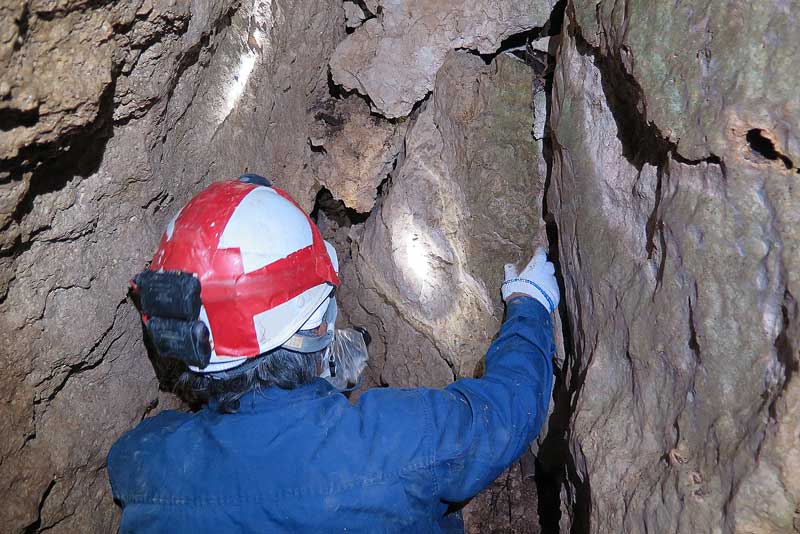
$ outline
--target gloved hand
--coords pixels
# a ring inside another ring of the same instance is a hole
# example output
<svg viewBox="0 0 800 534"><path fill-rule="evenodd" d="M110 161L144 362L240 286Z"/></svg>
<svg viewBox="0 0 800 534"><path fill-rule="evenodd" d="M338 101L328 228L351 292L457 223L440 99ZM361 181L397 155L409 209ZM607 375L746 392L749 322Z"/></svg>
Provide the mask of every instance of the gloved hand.
<svg viewBox="0 0 800 534"><path fill-rule="evenodd" d="M547 261L547 256L544 248L538 247L531 260L521 273L517 273L515 264L506 264L504 268L505 272L505 280L501 287L502 296L504 301L508 300L509 296L515 293L521 293L529 295L545 306L551 313L557 308L560 298L560 294L553 264Z"/></svg>

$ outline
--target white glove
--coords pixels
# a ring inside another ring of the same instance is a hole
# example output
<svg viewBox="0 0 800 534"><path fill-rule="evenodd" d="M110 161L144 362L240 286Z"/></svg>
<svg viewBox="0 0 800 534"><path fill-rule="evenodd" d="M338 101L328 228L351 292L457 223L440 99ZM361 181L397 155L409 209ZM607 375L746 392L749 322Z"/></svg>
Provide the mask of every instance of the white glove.
<svg viewBox="0 0 800 534"><path fill-rule="evenodd" d="M553 264L547 261L547 256L544 248L538 247L535 252L533 257L527 266L518 274L515 264L506 264L504 268L505 272L505 280L501 287L502 297L505 302L512 293L521 293L531 296L545 306L551 313L557 308L560 298L560 294Z"/></svg>

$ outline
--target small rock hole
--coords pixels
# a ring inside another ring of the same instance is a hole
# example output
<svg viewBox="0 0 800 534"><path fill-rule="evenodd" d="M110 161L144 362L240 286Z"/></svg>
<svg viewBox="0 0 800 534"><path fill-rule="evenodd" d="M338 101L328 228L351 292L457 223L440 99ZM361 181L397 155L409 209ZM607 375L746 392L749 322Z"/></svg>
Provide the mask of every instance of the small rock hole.
<svg viewBox="0 0 800 534"><path fill-rule="evenodd" d="M345 205L343 201L335 199L329 189L322 187L319 191L316 197L314 207L310 215L312 219L318 224L320 223L320 213L322 213L329 219L333 221L340 227L348 227L365 222L370 213L362 213Z"/></svg>
<svg viewBox="0 0 800 534"><path fill-rule="evenodd" d="M746 135L746 139L751 149L762 157L769 160L776 161L780 160L788 170L794 167L793 163L789 158L782 154L777 150L773 141L764 135L762 129L750 129Z"/></svg>

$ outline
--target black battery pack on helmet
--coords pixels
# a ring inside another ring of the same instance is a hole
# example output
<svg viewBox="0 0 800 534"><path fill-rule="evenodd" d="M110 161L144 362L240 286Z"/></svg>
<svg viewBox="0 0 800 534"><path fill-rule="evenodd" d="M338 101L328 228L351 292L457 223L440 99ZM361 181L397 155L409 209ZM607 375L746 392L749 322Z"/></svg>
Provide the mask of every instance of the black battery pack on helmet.
<svg viewBox="0 0 800 534"><path fill-rule="evenodd" d="M209 365L211 354L211 348L209 330L203 322L197 320L191 321L158 317L151 317L147 322L147 329L156 349L161 357L181 360L188 364L202 369Z"/></svg>
<svg viewBox="0 0 800 534"><path fill-rule="evenodd" d="M160 357L180 360L192 366L203 368L208 365L211 355L210 333L206 325L198 319L201 306L200 294L201 290L200 281L192 274L180 272L157 272L145 270L134 278L132 285L138 297L140 310L145 320L148 333Z"/></svg>
<svg viewBox="0 0 800 534"><path fill-rule="evenodd" d="M200 289L200 281L191 274L180 272L157 272L146 270L134 277L133 282L139 297L141 311L148 316L156 316L190 321L198 318L201 306Z"/></svg>

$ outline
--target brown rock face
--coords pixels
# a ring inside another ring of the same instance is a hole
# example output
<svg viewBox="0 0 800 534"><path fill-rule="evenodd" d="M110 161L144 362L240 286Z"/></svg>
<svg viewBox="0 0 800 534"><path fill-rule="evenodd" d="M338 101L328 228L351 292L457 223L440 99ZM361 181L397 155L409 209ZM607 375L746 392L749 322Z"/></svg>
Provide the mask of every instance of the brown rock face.
<svg viewBox="0 0 800 534"><path fill-rule="evenodd" d="M319 182L331 191L333 197L359 213L369 213L374 206L379 187L393 169L401 150L406 127L405 123L390 123L370 114L368 105L359 97L352 96L345 99L332 99L321 102L313 108L316 123L309 140L313 153L312 163Z"/></svg>
<svg viewBox="0 0 800 534"><path fill-rule="evenodd" d="M413 0L406 2L378 2L373 12L375 16L367 20L337 48L331 62L331 72L334 80L348 90L355 90L370 98L374 110L384 116L394 118L408 115L415 104L424 98L434 86L434 79L448 52L455 49L470 49L485 54L496 52L506 38L543 26L548 19L554 3L550 0L506 0L494 1Z"/></svg>
<svg viewBox="0 0 800 534"><path fill-rule="evenodd" d="M327 60L344 33L343 11L339 2L246 1L181 3L142 0L137 2L5 2L0 5L0 214L0 396L0 491L4 496L0 517L3 531L112 532L117 513L109 492L103 461L111 443L153 409L176 404L172 395L160 395L152 366L146 357L138 317L126 296L127 281L150 257L167 218L206 183L250 170L273 176L310 208L317 190L315 175L302 166L310 159L309 139L316 120L309 108L328 96Z"/></svg>
<svg viewBox="0 0 800 534"><path fill-rule="evenodd" d="M572 494L576 498L573 532L787 532L798 529L800 429L798 422L797 272L798 256L797 124L798 92L787 88L779 66L797 68L796 36L780 15L782 4L692 2L682 7L633 6L623 13L609 2L589 3L570 2L558 57L552 92L553 172L548 204L558 224L561 258L574 351L566 388L575 400L569 424Z"/></svg>
<svg viewBox="0 0 800 534"><path fill-rule="evenodd" d="M376 325L385 347L385 363L381 354L375 353L372 369L380 369L382 383L399 386L424 385L441 386L458 377L475 375L492 336L497 332L503 309L498 295L504 261L522 262L532 253L534 236L544 239L539 221L544 178L536 174L536 157L541 151L530 135L530 92L534 75L530 68L512 56L502 54L488 66L479 57L463 52L451 53L438 73L434 93L415 117L406 136L404 157L390 178L385 198L360 231L353 248L354 278L348 285L358 289L353 302L346 300L348 310L362 320Z"/></svg>
<svg viewBox="0 0 800 534"><path fill-rule="evenodd" d="M481 375L483 357L502 320L503 308L499 293L503 263L528 261L535 241L546 242L541 216L545 174L538 174L542 146L531 137L533 70L514 56L502 53L488 65L479 57L462 51L449 54L437 75L432 96L412 118L405 141L405 152L385 187L378 205L365 224L350 229L351 257L344 262L341 301L351 323L367 325L376 338L371 348L370 374L374 383L400 387L426 386L441 387L457 378ZM498 483L470 503L464 511L467 524L471 532L504 531L537 532L534 480L523 477L517 464Z"/></svg>
<svg viewBox="0 0 800 534"><path fill-rule="evenodd" d="M0 0L0 437L0 523L4 532L109 532L118 522L103 463L111 442L150 413L181 404L160 386L145 351L139 317L126 295L128 281L148 260L167 219L205 184L253 171L270 177L314 214L339 251L343 284L338 293L344 322L367 326L373 334L368 386L438 386L482 372L482 358L503 317L499 291L503 263L527 261L536 243L546 243L557 258L564 289L552 417L529 453L463 509L468 532L698 532L756 534L800 532L800 320L797 303L800 286L800 98L794 74L800 70L797 0L652 2L492 0L391 2L380 0L137 0L126 2L75 0Z"/></svg>
<svg viewBox="0 0 800 534"><path fill-rule="evenodd" d="M0 103L2 114L0 169L0 263L0 339L2 343L2 424L0 485L7 495L0 519L9 531L110 531L117 520L102 464L110 443L150 412L177 404L172 395L159 393L152 365L145 357L138 317L126 295L127 281L148 260L164 224L179 206L207 183L251 170L270 176L310 210L322 186L363 218L374 210L352 245L355 255L348 274L353 316L367 311L383 326L372 372L378 381L399 385L444 385L458 375L473 375L502 312L496 293L503 259L522 261L531 252L533 232L538 226L543 180L534 170L541 150L528 136L531 70L505 55L487 65L479 57L455 52L440 72L440 87L418 116L389 122L370 113L367 103L357 96L342 97L329 83L327 65L331 53L345 36L345 11L340 3L247 0L186 5L146 1L109 5L85 2L3 4ZM380 264L391 256L379 234L388 230L381 221L387 219L406 263ZM366 2L364 16L372 17L381 6ZM496 510L489 506L472 512L488 519ZM415 234L402 231L405 222L416 222ZM486 35L498 44L508 31ZM507 241L501 255L495 244L498 236ZM514 216L494 222L500 209ZM387 281L384 266L398 277ZM518 491L505 499L522 501Z"/></svg>

